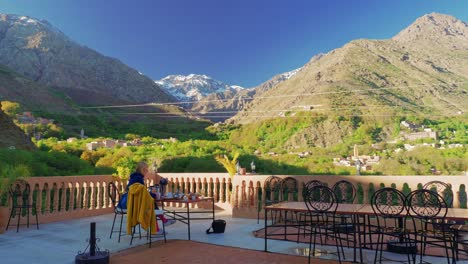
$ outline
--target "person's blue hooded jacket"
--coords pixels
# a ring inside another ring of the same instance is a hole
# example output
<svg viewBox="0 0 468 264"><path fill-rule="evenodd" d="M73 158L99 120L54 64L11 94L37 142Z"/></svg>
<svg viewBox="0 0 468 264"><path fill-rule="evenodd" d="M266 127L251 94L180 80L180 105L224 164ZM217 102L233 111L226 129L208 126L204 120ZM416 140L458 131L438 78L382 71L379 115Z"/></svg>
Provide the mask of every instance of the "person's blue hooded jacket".
<svg viewBox="0 0 468 264"><path fill-rule="evenodd" d="M130 186L135 183L139 183L144 185L144 175L138 172L135 172L131 174L129 180L126 190L128 191Z"/></svg>
<svg viewBox="0 0 468 264"><path fill-rule="evenodd" d="M118 207L122 209L126 209L127 207L127 195L129 188L132 184L139 183L144 185L144 175L138 172L135 172L130 175L130 176L128 184L126 188L126 193L123 194L119 202ZM155 194L150 192L150 194L154 199L156 196Z"/></svg>

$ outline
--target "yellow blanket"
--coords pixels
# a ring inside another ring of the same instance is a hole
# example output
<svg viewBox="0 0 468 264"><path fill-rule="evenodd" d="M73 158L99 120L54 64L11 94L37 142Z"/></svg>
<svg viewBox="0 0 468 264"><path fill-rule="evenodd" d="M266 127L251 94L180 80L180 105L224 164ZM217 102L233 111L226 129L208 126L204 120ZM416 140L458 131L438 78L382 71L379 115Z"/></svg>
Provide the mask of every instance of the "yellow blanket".
<svg viewBox="0 0 468 264"><path fill-rule="evenodd" d="M143 229L148 230L149 227L151 227L151 233L154 234L158 231L158 228L154 208L154 201L152 197L149 193L144 185L137 183L131 185L128 192L127 209L127 234L132 234L132 227L138 224L140 224Z"/></svg>

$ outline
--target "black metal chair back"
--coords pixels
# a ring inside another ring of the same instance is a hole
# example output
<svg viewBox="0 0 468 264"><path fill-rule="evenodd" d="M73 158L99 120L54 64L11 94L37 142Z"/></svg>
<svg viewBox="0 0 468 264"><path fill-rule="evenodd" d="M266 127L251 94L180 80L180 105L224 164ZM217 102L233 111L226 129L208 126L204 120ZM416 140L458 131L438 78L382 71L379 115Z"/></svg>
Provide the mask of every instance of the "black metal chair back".
<svg viewBox="0 0 468 264"><path fill-rule="evenodd" d="M308 209L310 214L317 213L335 213L337 209L336 197L333 191L329 187L321 185L313 187L309 189L308 193L304 201Z"/></svg>
<svg viewBox="0 0 468 264"><path fill-rule="evenodd" d="M303 183L303 187L302 192L303 199L305 202L305 197L307 196L309 189L310 189L315 186L326 186L325 183L322 182L318 180L312 180L305 183Z"/></svg>
<svg viewBox="0 0 468 264"><path fill-rule="evenodd" d="M453 207L453 197L454 197L452 189L450 184L439 181L431 181L423 185L423 189L430 190L435 192L442 197L444 201L447 205L449 208Z"/></svg>
<svg viewBox="0 0 468 264"><path fill-rule="evenodd" d="M341 180L341 181L336 182L332 188L332 189L335 194L337 198L337 202L340 203L352 204L354 202L356 195L356 189L354 185L350 182L345 180Z"/></svg>
<svg viewBox="0 0 468 264"><path fill-rule="evenodd" d="M298 189L298 184L296 179L292 177L285 177L281 182L281 193L280 191L281 196L279 200L282 201L293 200L289 198L292 195L294 200L294 195L297 193Z"/></svg>
<svg viewBox="0 0 468 264"><path fill-rule="evenodd" d="M38 211L31 192L30 186L28 182L24 180L16 180L9 188L9 193L11 201L11 209L10 214L6 228L8 230L11 220L13 216L17 217L17 232L19 231L19 227L21 222L22 213L26 213L27 221L27 227L29 227L29 215L34 212L35 213L36 223L37 229L39 229L38 220Z"/></svg>
<svg viewBox="0 0 468 264"><path fill-rule="evenodd" d="M29 206L29 197L31 192L30 190L30 186L28 182L24 180L18 180L12 184L9 189L9 192L12 203L13 206L18 207L25 206Z"/></svg>
<svg viewBox="0 0 468 264"><path fill-rule="evenodd" d="M279 199L282 179L279 177L275 176L271 176L266 179L264 184L265 188L265 201L266 203L270 202L277 202Z"/></svg>
<svg viewBox="0 0 468 264"><path fill-rule="evenodd" d="M376 215L379 215L385 218L395 218L403 216L407 214L406 199L404 194L400 191L396 189L387 187L388 188L383 188L375 192L371 200L371 205L373 210Z"/></svg>
<svg viewBox="0 0 468 264"><path fill-rule="evenodd" d="M424 220L428 220L436 218L441 219L445 218L448 212L447 205L444 200L440 195L433 191L424 189L414 191L409 194L407 199L410 212L411 216L417 218Z"/></svg>

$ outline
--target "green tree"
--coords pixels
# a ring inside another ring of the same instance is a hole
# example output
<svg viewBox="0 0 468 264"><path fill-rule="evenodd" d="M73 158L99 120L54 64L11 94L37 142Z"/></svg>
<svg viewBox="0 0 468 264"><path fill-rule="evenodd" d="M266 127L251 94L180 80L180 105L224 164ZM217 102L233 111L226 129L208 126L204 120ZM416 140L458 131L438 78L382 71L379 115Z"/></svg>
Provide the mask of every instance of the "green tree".
<svg viewBox="0 0 468 264"><path fill-rule="evenodd" d="M2 101L1 104L1 110L6 114L11 117L14 117L20 112L21 108L19 103L8 101Z"/></svg>

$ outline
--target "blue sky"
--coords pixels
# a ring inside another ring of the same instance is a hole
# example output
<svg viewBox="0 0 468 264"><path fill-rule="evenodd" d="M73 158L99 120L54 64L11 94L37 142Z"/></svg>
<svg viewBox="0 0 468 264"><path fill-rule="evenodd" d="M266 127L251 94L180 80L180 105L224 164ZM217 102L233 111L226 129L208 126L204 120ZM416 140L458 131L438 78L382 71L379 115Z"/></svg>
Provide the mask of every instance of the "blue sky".
<svg viewBox="0 0 468 264"><path fill-rule="evenodd" d="M468 1L458 0L393 0L389 1L367 0L215 0L22 0L0 0L0 12L31 16L40 19L46 19L74 40L106 55L117 58L153 79L159 79L170 74L205 74L229 84L253 87L279 73L289 71L302 66L315 54L335 49L354 39L360 38L381 39L390 38L425 13L437 12L451 15L468 22Z"/></svg>

